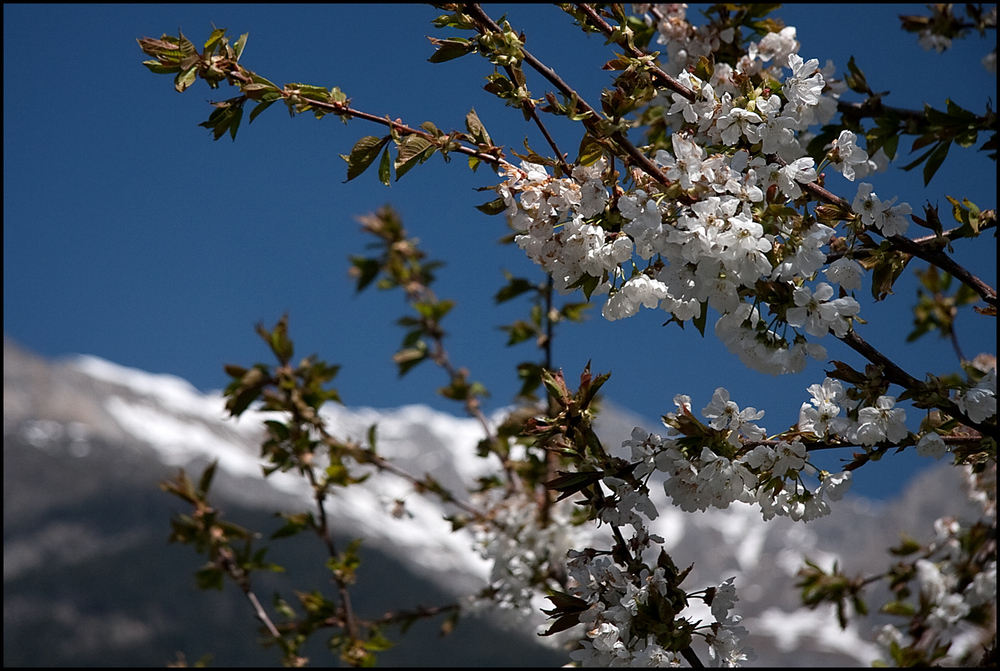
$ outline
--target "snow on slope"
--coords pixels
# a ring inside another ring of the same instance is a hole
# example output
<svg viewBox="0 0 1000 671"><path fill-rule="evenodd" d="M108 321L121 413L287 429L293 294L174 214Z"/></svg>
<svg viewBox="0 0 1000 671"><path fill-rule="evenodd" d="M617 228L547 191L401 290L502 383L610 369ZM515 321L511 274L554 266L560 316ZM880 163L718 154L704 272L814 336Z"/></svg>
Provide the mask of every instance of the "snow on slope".
<svg viewBox="0 0 1000 671"><path fill-rule="evenodd" d="M168 375L154 375L89 356L77 358L73 366L81 372L133 393L108 396L104 407L121 427L156 450L164 464L181 468L197 460L218 460L220 469L236 479L262 478L262 460L259 456L263 420L274 415L248 409L238 420L229 419L221 394L203 394L184 380ZM329 508L335 530L349 534L364 530L366 541L408 560L439 581L447 576L447 586L454 589L482 588L489 573L489 564L474 551L472 538L466 532L452 533L444 508L433 500L413 493L411 484L391 473L374 473L364 485L334 490ZM371 424L377 424L379 452L416 474L445 472L445 480L470 482L488 470L486 461L475 457L475 446L481 438L481 428L475 420L453 417L424 406L409 406L386 412L365 408L351 410L331 403L324 413L335 436L362 440ZM298 501L304 511L313 508L312 492L304 479L292 473L275 472L266 479L272 487ZM396 500L404 500L409 516L399 519L390 514Z"/></svg>

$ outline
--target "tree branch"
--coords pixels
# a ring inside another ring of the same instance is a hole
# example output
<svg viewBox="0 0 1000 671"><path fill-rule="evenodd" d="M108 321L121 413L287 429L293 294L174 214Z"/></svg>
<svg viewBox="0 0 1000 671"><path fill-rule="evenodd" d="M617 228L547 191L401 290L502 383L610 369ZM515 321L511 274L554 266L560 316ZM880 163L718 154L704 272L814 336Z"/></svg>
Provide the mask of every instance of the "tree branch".
<svg viewBox="0 0 1000 671"><path fill-rule="evenodd" d="M844 336L838 338L872 363L881 367L886 380L909 390L918 390L924 385L905 371L868 343L852 329ZM946 398L934 405L949 415L962 421L965 425L975 429L985 436L997 439L997 427L974 421L965 413L961 411L955 403Z"/></svg>
<svg viewBox="0 0 1000 671"><path fill-rule="evenodd" d="M656 66L651 65L649 69L655 78L667 88L679 94L691 102L697 100L697 93ZM594 24L604 35L610 39L613 33L613 29L590 5L583 3L577 3L578 7L592 20ZM649 55L629 44L627 39L619 38L615 43L636 58Z"/></svg>
<svg viewBox="0 0 1000 671"><path fill-rule="evenodd" d="M933 249L930 244L921 245L912 240L900 235L895 235L886 238L903 251L934 265L955 277L970 287L988 304L997 306L997 291L955 261L940 249Z"/></svg>
<svg viewBox="0 0 1000 671"><path fill-rule="evenodd" d="M602 116L592 107L571 87L551 69L539 61L526 50L522 49L523 60L553 84L562 94L568 98L577 100L579 105L584 112L589 112L593 117L582 121L588 129L596 137L607 137L597 126L597 120ZM672 183L655 163L647 157L620 131L616 131L611 134L611 139L645 172L665 186L670 186ZM500 32L500 28L482 9L478 4L469 4L466 9L471 17L494 32Z"/></svg>

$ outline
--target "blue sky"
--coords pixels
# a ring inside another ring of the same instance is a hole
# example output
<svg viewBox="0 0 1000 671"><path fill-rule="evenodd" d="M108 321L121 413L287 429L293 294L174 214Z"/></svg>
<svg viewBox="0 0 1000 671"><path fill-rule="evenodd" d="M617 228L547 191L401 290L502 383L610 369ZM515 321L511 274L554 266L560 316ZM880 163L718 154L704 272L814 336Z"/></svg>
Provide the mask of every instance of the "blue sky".
<svg viewBox="0 0 1000 671"><path fill-rule="evenodd" d="M363 253L366 242L354 218L390 202L430 256L446 260L435 291L457 303L447 321L451 357L491 390L490 409L508 404L519 385L513 367L536 356L528 343L508 349L498 326L524 316L526 303L492 304L504 270L535 279L538 273L518 249L495 242L508 232L501 217L484 216L473 208L492 196L475 190L499 181L485 168L473 174L459 158L446 165L436 156L387 189L371 172L345 185L346 164L340 159L360 136L383 133L365 121L290 117L277 105L240 131L238 139L216 141L199 125L211 112L206 102L232 96L199 83L182 95L174 91L170 77L151 74L134 39L182 31L200 45L216 24L235 36L251 33L242 63L271 80L341 87L357 108L415 125L431 119L440 129L463 128L465 114L474 107L495 141L520 151L524 137L541 150L543 142L521 116L480 89L493 66L476 55L438 65L428 63L437 9L419 5L4 5L4 333L42 355L94 354L128 366L184 377L204 391L226 385L222 364L265 361L267 353L252 328L259 320L271 325L287 311L298 354L316 353L343 367L336 385L347 405L385 407L421 402L456 413L462 409L432 393L445 382L442 372L425 363L400 381L390 359L404 332L394 322L407 311L401 295L371 290L357 296L347 275L349 255ZM822 380L827 363L814 363L802 375L774 378L749 371L710 336L702 340L692 328L662 327L663 312L647 311L623 322L605 323L596 308L587 324L565 326L557 334L554 355L572 381L590 359L595 371L612 371L607 398L652 420L673 409L672 396L686 392L699 410L724 385L737 403L767 411L761 423L774 433L794 423L808 385ZM886 103L900 107L943 106L945 97L977 112L996 102L996 79L979 62L996 42L973 36L942 55L925 52L899 27L897 14L926 12L922 5L791 5L775 14L797 28L803 58L832 59L841 73L852 54L876 91L891 91ZM485 6L527 33L527 47L595 104L612 75L597 68L613 55L597 36L586 36L556 7L535 5ZM881 199L896 195L919 212L927 200L948 212L947 194L985 207L996 207L996 165L974 150L955 150L927 191L918 172L905 173L895 166L871 179ZM869 294L858 295L867 324L861 334L916 376L954 370L958 364L948 345L933 335L907 345L915 283L908 270L894 300L873 304ZM928 462L908 457L884 461L856 473L855 491L881 499ZM995 350L995 325L967 311L958 321L966 355ZM989 282L996 282L995 241L958 245L955 255ZM580 139L577 127L553 124L563 151L574 152ZM830 356L860 367L864 362L830 336L824 341ZM851 200L857 187L831 174L827 186ZM529 73L529 87L538 98L549 88Z"/></svg>

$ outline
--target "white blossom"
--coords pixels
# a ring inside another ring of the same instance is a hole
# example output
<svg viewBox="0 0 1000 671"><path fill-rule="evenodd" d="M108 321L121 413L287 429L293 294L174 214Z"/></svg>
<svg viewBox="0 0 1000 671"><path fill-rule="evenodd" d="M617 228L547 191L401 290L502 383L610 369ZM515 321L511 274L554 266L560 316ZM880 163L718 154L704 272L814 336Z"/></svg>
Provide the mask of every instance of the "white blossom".
<svg viewBox="0 0 1000 671"><path fill-rule="evenodd" d="M982 422L996 415L996 373L994 368L982 377L977 384L966 392L957 396L956 403L962 411L968 415L973 422Z"/></svg>
<svg viewBox="0 0 1000 671"><path fill-rule="evenodd" d="M796 29L792 26L783 27L780 32L772 32L763 37L759 43L751 43L749 50L749 55L751 59L757 58L765 62L774 59L776 67L787 67L789 55L796 53L801 46L796 39Z"/></svg>
<svg viewBox="0 0 1000 671"><path fill-rule="evenodd" d="M873 407L865 407L860 409L858 415L858 424L856 428L856 438L861 445L872 445L883 440L897 442L909 435L905 425L905 410L895 407L896 399L891 396L885 395L879 397Z"/></svg>
<svg viewBox="0 0 1000 671"><path fill-rule="evenodd" d="M824 79L818 68L818 59L812 59L805 61L797 54L791 54L788 58L788 66L792 71L792 75L785 80L783 90L790 104L801 104L807 106L813 106L819 104L824 84Z"/></svg>
<svg viewBox="0 0 1000 671"><path fill-rule="evenodd" d="M935 432L929 432L922 437L918 442L915 449L917 454L922 457L932 457L936 459L941 459L947 451L947 446L941 436Z"/></svg>
<svg viewBox="0 0 1000 671"><path fill-rule="evenodd" d="M867 174L868 153L856 145L856 135L848 130L843 130L833 143L833 147L830 152L831 163L847 180L854 181L856 166L865 166L863 172Z"/></svg>
<svg viewBox="0 0 1000 671"><path fill-rule="evenodd" d="M860 289L862 285L862 278L864 274L864 269L858 262L846 257L841 257L832 263L824 272L829 280L838 284L843 288L847 290L853 290Z"/></svg>
<svg viewBox="0 0 1000 671"><path fill-rule="evenodd" d="M834 293L833 287L825 282L817 285L815 292L804 286L796 288L793 292L793 299L796 307L787 310L786 319L791 326L800 327L804 326L808 334L821 337L831 330L839 337L846 335L850 325L850 318L859 312L860 306L855 299L848 297L830 300Z"/></svg>

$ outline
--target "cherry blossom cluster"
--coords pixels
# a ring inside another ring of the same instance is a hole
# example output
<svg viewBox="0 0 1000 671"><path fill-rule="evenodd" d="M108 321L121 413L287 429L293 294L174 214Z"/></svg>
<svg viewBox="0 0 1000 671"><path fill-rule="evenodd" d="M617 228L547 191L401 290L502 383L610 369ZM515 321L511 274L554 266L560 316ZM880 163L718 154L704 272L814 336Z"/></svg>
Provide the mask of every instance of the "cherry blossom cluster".
<svg viewBox="0 0 1000 671"><path fill-rule="evenodd" d="M505 202L512 227L520 233L514 239L531 259L553 277L558 289L564 292L584 274L599 276L608 271L614 271L632 257L632 242L625 236L611 237L603 227L585 224L585 219L603 211L609 196L601 179L606 164L602 159L591 166L576 166L571 178L556 179L549 175L545 167L525 161L520 169L507 163L502 174L508 179L497 188Z"/></svg>
<svg viewBox="0 0 1000 671"><path fill-rule="evenodd" d="M883 646L915 647L929 653L947 649L947 657L941 661L947 665L960 664L965 656L976 651L991 634L980 626L982 620L975 611L992 608L996 598L997 580L995 553L984 552L976 538L982 536L984 530L995 538L996 520L996 463L977 474L966 468L970 499L982 505L983 518L973 526L951 517L941 518L934 523L935 537L913 565L918 591L921 628L915 641L913 630L904 633L891 624L881 627L877 640Z"/></svg>
<svg viewBox="0 0 1000 671"><path fill-rule="evenodd" d="M765 521L779 515L806 521L828 514L830 510L828 501L840 500L850 485L851 475L849 471L837 474L822 473L819 487L811 491L804 485L802 474L817 472L808 463L806 446L800 439L765 441L766 431L755 423L765 414L753 408L740 409L724 388L718 388L701 414L709 421L706 425L693 416L690 397L678 395L674 400L679 412L666 415L665 421L671 430L666 437L648 433L637 427L623 446L631 450L633 459L668 475L663 490L681 509L690 512L713 507L723 509L738 501L759 506Z"/></svg>
<svg viewBox="0 0 1000 671"><path fill-rule="evenodd" d="M590 606L579 618L586 630L586 637L581 641L579 649L571 653L571 658L583 666L679 666L677 655L660 646L651 634L640 638L633 635L631 624L639 606L648 603L651 589L665 596L666 586L662 571L637 575L625 571L607 555L596 556L595 551L570 551L569 574L575 584L574 595L584 599Z"/></svg>
<svg viewBox="0 0 1000 671"><path fill-rule="evenodd" d="M889 395L880 395L872 406L854 407L849 404L847 395L840 380L826 378L822 384L811 385L808 390L813 399L801 405L798 426L800 431L813 434L817 438L826 439L835 437L848 443L870 446L882 441L898 442L906 438L909 433L905 423L906 415L904 408L896 407L896 399ZM857 420L849 419L848 414L851 409L856 410Z"/></svg>
<svg viewBox="0 0 1000 671"><path fill-rule="evenodd" d="M604 159L557 178L542 164L504 165L499 188L518 245L551 276L561 293L583 286L589 295L606 296L601 315L611 321L636 315L641 308L665 310L678 323L702 317L707 306L719 313L714 333L749 368L775 375L803 371L809 358L826 359L826 350L811 339L847 336L860 312L860 304L848 292L861 289L866 269L847 252L827 261L837 230L799 212L805 190L826 167L859 184L846 218L848 246L864 230L888 237L906 234L912 207L877 195L865 178L886 168L889 160L881 150L870 156L854 133L845 129L831 142L819 165L804 149L812 128L833 119L844 84L833 79L834 64L801 58L795 28L789 26L751 43L734 66L716 61L708 79L696 77L700 61L736 39L735 31L711 24L699 29L686 21L684 5L658 6L662 68L696 93L693 100L679 93L661 93L649 107L661 110L671 142L652 156L658 177L633 169L630 186L610 182L614 169ZM596 511L597 521L617 529L630 525L636 532L627 544L638 555L661 540L647 532L643 521L658 516L646 486L653 473L665 474L664 492L684 511L724 508L737 501L759 506L765 521L779 515L806 522L827 514L851 484L851 472L820 472L809 463L807 445L817 441L868 446L910 439L905 410L888 393L863 401L851 399L840 381L829 378L808 388L811 399L801 406L798 426L772 440L758 423L764 412L738 406L721 387L696 419L687 395L674 398L679 411L665 416L668 432L664 437L637 428L622 446L631 452L629 476L604 475L600 484L610 495ZM680 660L643 627L641 612L669 592L660 567L624 568L620 556L588 550L570 552L569 571L575 594L590 605L581 617L588 634L572 658L587 665L677 664ZM948 567L926 561L918 568L935 600L934 625L946 630L995 590L995 561L973 585L947 580ZM713 663L729 665L745 658L739 648L739 619L727 616L732 604L719 597L730 584L717 587L712 634L706 635ZM977 423L996 415L994 372L954 398L960 409ZM949 450L940 434L927 430L916 440L916 453L939 458ZM819 486L807 487L804 476L819 476Z"/></svg>
<svg viewBox="0 0 1000 671"><path fill-rule="evenodd" d="M835 438L846 443L870 446L883 441L898 442L910 435L905 423L906 411L897 405L896 397L888 395L879 396L871 406L850 403L841 382L827 377L823 383L811 385L808 389L813 398L800 407L798 428L821 439ZM969 389L956 395L956 405L974 421L982 422L996 415L996 377L994 368ZM948 448L939 434L929 430L917 441L916 450L919 455L941 458Z"/></svg>
<svg viewBox="0 0 1000 671"><path fill-rule="evenodd" d="M525 616L537 609L533 602L541 576L564 574L567 554L571 548L587 543L590 538L583 538L582 530L570 524L566 508L557 504L550 512L550 519L545 526L539 523L537 500L525 494L515 494L493 501L489 509L494 524L474 530L475 544L483 558L491 562L489 593L491 602Z"/></svg>
<svg viewBox="0 0 1000 671"><path fill-rule="evenodd" d="M861 309L854 297L838 295L835 285L847 291L861 288L864 268L846 254L827 266L827 249L836 229L777 205L790 204L803 195L802 185L817 181L817 168L802 146L805 131L832 118L842 85L830 79L832 64L821 71L816 60L801 59L793 27L754 42L735 67L717 64L709 82L697 78L687 66L734 36L705 34L683 22L683 9L673 8L660 25L677 78L698 95L693 102L678 93L660 94L664 118L674 129L670 150L659 149L653 160L674 190L635 170L636 188L611 198L604 182L608 167L604 160L574 168L571 175L556 178L541 164L504 165L499 186L518 245L552 276L560 292L589 284L593 295L607 295L601 314L610 321L632 316L643 307L664 310L680 323L700 316L707 305L720 313L716 334L748 366L771 375L801 371L809 357L825 358L825 350L805 337L844 336ZM911 206L878 199L871 184L861 183L853 203L856 229L870 228L885 236L904 233ZM869 157L852 132L844 130L832 144L824 162L852 181L886 166L885 154ZM760 281L784 284L789 290L759 296ZM737 85L737 77L761 82L747 95ZM767 301L778 316L769 321L762 318L761 301ZM822 269L828 281L811 284Z"/></svg>
<svg viewBox="0 0 1000 671"><path fill-rule="evenodd" d="M570 551L568 569L572 594L588 606L578 617L587 634L570 658L583 666L679 666L681 661L673 647L665 647L671 637L700 635L707 641L713 666L737 666L740 661L755 658L752 650L743 648L741 640L747 633L739 616L730 613L737 599L733 577L718 586L695 593L685 593L679 589L676 569L663 551L652 566L641 561L642 553L665 540L649 532L645 523L658 515L643 484L637 487L621 478L605 477L601 483L613 492L614 504L601 510L600 520L617 528L630 524L634 531L625 545L618 548L631 556L626 567L620 554L612 551L599 552L591 548ZM684 613L691 599L699 599L710 606L714 622L706 625ZM650 472L647 464L632 474ZM671 623L663 618L674 618Z"/></svg>

